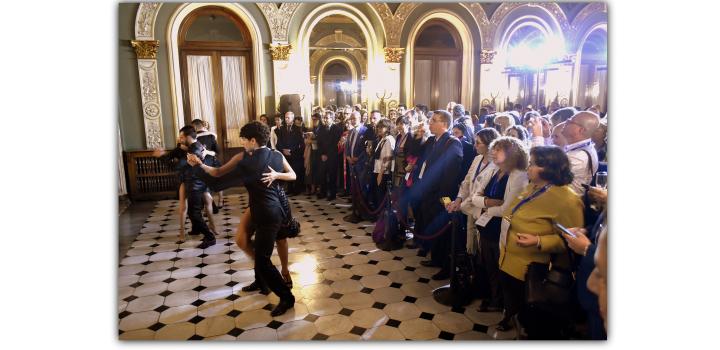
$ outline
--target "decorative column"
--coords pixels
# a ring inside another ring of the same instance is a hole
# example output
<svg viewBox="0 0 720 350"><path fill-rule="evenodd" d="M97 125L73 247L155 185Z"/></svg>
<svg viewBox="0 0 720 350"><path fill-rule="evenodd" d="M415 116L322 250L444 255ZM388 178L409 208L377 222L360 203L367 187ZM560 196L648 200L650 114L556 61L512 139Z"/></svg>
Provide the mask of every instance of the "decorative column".
<svg viewBox="0 0 720 350"><path fill-rule="evenodd" d="M502 72L502 68L498 65L494 64L494 59L498 51L482 49L480 55L481 72L480 75L480 106L492 105L498 108L500 108L499 104L502 104L502 98L498 98L505 95L507 88L505 80Z"/></svg>
<svg viewBox="0 0 720 350"><path fill-rule="evenodd" d="M162 125L161 120L162 116L159 96L157 62L156 58L159 45L159 40L131 40L131 45L135 50L138 61L138 69L140 84L143 116L145 130L146 146L149 149L164 148Z"/></svg>
<svg viewBox="0 0 720 350"><path fill-rule="evenodd" d="M399 47L384 47L384 58L386 69L383 76L383 91L372 95L378 97L378 109L385 110L397 105L400 101L400 90L401 72L400 65L404 58L405 48Z"/></svg>

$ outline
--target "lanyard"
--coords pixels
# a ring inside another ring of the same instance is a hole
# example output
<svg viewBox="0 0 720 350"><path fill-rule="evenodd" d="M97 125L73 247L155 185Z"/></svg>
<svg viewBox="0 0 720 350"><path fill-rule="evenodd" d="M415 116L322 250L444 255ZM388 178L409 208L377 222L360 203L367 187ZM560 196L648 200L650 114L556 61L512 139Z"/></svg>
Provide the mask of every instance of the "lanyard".
<svg viewBox="0 0 720 350"><path fill-rule="evenodd" d="M480 163L476 169L476 170L475 174L473 178L473 182L476 180L479 174L480 173L486 168L489 166L491 161L488 161L483 167L482 165L482 161L481 159Z"/></svg>
<svg viewBox="0 0 720 350"><path fill-rule="evenodd" d="M548 190L551 185L552 184L548 184L544 186L539 190L535 192L521 201L512 209L511 214L512 215L522 206L526 204Z"/></svg>
<svg viewBox="0 0 720 350"><path fill-rule="evenodd" d="M567 153L572 151L587 147L593 143L591 140L588 141L578 145L571 148L566 148L565 152Z"/></svg>

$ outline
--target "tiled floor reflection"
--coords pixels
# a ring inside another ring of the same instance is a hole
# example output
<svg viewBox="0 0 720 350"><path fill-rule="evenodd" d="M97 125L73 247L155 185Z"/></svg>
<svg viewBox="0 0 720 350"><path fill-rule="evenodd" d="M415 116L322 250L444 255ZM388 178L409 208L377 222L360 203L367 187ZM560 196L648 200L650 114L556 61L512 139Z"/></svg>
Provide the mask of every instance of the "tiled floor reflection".
<svg viewBox="0 0 720 350"><path fill-rule="evenodd" d="M501 313L477 313L478 300L465 308L455 309L435 303L431 290L448 282L429 279L438 269L421 267L415 250L405 249L389 252L378 250L370 237L373 227L367 222L352 224L343 221L342 217L349 213L345 200L339 205L305 196L291 197L295 216L302 222L302 236L290 240L290 268L294 284L293 292L297 301L295 308L284 315L272 318L269 312L278 301L276 296L241 292L241 288L253 281L253 263L234 243L234 235L242 210L248 206L246 194L226 196L226 206L215 217L218 229L217 245L204 250L195 248L200 242L200 236L188 236L186 242L177 244L178 218L176 201L159 201L125 255L120 260L118 286L119 339L199 340L450 340L507 339L511 334L497 334L493 326L501 319ZM275 252L272 260L279 266L280 262Z"/></svg>

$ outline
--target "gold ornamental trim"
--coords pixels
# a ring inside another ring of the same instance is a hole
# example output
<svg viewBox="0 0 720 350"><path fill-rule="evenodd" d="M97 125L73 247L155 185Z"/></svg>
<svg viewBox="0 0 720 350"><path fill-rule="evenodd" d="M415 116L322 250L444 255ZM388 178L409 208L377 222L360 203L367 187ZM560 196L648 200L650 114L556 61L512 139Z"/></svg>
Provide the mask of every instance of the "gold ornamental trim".
<svg viewBox="0 0 720 350"><path fill-rule="evenodd" d="M497 53L496 51L490 50L482 50L481 53L481 64L492 64L494 58Z"/></svg>
<svg viewBox="0 0 720 350"><path fill-rule="evenodd" d="M131 44L135 51L138 59L156 59L158 47L159 47L159 40L131 40Z"/></svg>
<svg viewBox="0 0 720 350"><path fill-rule="evenodd" d="M277 44L279 45L270 44L269 48L272 60L277 61L287 61L292 49L292 45L288 44L288 45Z"/></svg>
<svg viewBox="0 0 720 350"><path fill-rule="evenodd" d="M394 47L385 47L384 49L385 61L387 63L401 63L405 49L406 48Z"/></svg>

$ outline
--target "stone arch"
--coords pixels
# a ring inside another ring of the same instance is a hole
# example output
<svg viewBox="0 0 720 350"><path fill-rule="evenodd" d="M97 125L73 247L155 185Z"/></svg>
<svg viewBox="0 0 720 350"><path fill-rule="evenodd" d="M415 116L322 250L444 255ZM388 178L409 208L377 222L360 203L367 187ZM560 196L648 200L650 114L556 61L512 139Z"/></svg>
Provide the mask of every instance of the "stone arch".
<svg viewBox="0 0 720 350"><path fill-rule="evenodd" d="M298 79L304 86L300 87L301 93L311 95L310 73L309 40L311 32L320 20L331 15L340 15L351 19L359 28L365 39L367 50L367 75L365 87L362 92L361 100L367 100L369 106L373 106L375 99L371 92L376 90L382 81L381 70L383 62L382 44L384 40L378 36L370 18L357 7L350 4L340 3L328 3L313 8L307 15L300 25L297 32L297 49L293 55L295 55L294 61L298 65L294 68L298 75ZM313 99L308 99L303 105L304 114L309 115Z"/></svg>
<svg viewBox="0 0 720 350"><path fill-rule="evenodd" d="M507 52L509 41L513 34L518 30L528 26L534 27L542 32L548 39L553 40L564 55L566 51L565 33L569 32L570 26L564 13L560 7L554 3L503 3L493 14L490 20L490 25L492 29L493 46L498 54L497 58L500 62L504 62Z"/></svg>
<svg viewBox="0 0 720 350"><path fill-rule="evenodd" d="M263 45L260 27L249 11L238 3L186 3L179 6L170 17L166 34L171 84L174 117L176 125L183 125L184 121L184 114L182 100L182 92L180 72L180 65L178 41L178 37L180 26L184 19L192 12L200 8L208 6L213 6L222 7L229 10L241 20L248 27L252 41L252 51L254 66L253 72L254 78L255 111L259 112L265 110L265 102L263 98L265 69L265 61L263 57Z"/></svg>
<svg viewBox="0 0 720 350"><path fill-rule="evenodd" d="M410 27L405 49L406 54L404 60L404 82L405 102L408 106L414 104L413 96L414 76L413 62L414 58L414 44L418 34L423 25L427 22L434 19L440 19L446 21L456 30L460 37L462 44L462 55L463 59L461 77L462 77L460 102L469 109L473 106L474 85L475 55L476 46L474 42L471 29L463 18L457 13L453 11L442 9L432 9L422 14L418 20Z"/></svg>
<svg viewBox="0 0 720 350"><path fill-rule="evenodd" d="M353 86L357 87L360 79L360 74L357 69L356 62L354 62L345 56L343 55L333 55L323 60L320 64L318 68L317 75L317 83L318 99L319 105L322 105L323 97L323 73L326 67L331 63L335 61L339 61L345 64L349 69L351 77L351 81Z"/></svg>

